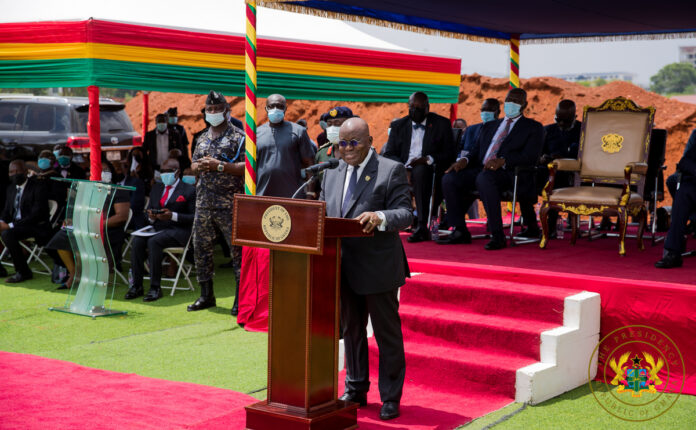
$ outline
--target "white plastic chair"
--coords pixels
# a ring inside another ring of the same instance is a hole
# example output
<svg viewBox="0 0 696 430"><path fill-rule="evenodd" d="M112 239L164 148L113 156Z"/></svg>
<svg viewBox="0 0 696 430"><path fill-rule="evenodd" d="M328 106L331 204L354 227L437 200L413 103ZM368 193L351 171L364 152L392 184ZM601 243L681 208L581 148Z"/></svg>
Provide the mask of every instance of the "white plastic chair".
<svg viewBox="0 0 696 430"><path fill-rule="evenodd" d="M163 289L171 289L171 293L170 296L173 296L176 290L186 290L193 291L194 289L190 276L194 266L186 261L186 256L193 237L192 233L184 247L173 247L165 248L163 251L165 255L170 257L174 264L178 266L177 272L175 278L170 278L162 277L160 287ZM182 287L178 287L178 283L182 275L188 284L188 288ZM171 286L165 286L164 282L170 282ZM149 275L143 278L150 280Z"/></svg>
<svg viewBox="0 0 696 430"><path fill-rule="evenodd" d="M29 238L19 242L20 244L29 254L27 258L27 264L30 264L34 261L38 262L46 271L37 270L33 270L34 273L46 275L51 275L52 271L51 267L40 257L45 247L37 245L34 238ZM52 220L58 208L58 203L54 200L48 200L49 212L49 219ZM8 253L6 246L0 255L0 260L1 262ZM10 262L5 262L2 264L11 265L13 264Z"/></svg>

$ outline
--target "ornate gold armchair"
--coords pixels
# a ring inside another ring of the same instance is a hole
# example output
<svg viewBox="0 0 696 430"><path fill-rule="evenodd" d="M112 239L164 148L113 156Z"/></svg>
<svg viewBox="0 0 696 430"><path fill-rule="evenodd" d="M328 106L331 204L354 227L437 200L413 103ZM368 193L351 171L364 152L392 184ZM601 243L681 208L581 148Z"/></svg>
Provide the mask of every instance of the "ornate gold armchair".
<svg viewBox="0 0 696 430"><path fill-rule="evenodd" d="M549 180L542 193L542 205L540 211L543 235L540 247L545 249L549 239L548 210L553 209L568 213L572 229L571 244L575 244L578 235L579 215L600 215L619 216L619 255L625 255L625 239L628 214L639 220L638 236L638 247L643 250L642 237L647 217L647 212L643 198L649 146L655 111L654 107L641 108L632 101L622 97L604 101L600 107L584 107L582 130L579 145L578 159L558 159L549 165ZM555 171L571 171L575 174L574 187L554 189Z"/></svg>

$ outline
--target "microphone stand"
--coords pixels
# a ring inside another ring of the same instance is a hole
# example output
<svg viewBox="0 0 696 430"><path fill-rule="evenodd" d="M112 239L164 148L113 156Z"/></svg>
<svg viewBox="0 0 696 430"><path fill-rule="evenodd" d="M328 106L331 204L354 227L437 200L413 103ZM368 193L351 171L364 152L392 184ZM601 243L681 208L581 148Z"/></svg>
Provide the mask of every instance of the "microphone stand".
<svg viewBox="0 0 696 430"><path fill-rule="evenodd" d="M316 175L312 175L311 177L298 188L292 196L291 198L293 199L297 197L297 196L305 187L311 183L316 180Z"/></svg>

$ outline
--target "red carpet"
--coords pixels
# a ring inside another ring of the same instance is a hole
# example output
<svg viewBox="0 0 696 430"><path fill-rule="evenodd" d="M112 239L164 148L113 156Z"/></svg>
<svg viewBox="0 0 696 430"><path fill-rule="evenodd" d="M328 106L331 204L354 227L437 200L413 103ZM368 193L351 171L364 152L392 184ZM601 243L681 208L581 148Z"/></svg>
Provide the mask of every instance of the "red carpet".
<svg viewBox="0 0 696 430"><path fill-rule="evenodd" d="M252 397L232 391L195 384L169 381L84 367L68 362L44 358L31 355L0 352L0 429L176 429L244 429L244 406L257 401Z"/></svg>
<svg viewBox="0 0 696 430"><path fill-rule="evenodd" d="M540 332L562 325L563 317L563 299L580 290L540 286L515 280L486 279L459 274L449 275L429 272L413 276L401 290L400 307L407 363L406 380L402 402L402 417L383 423L377 418L380 405L377 383L378 354L374 338L370 344L370 359L372 387L369 394L370 406L359 411L361 429L450 429L504 406L514 400L516 370L539 360Z"/></svg>

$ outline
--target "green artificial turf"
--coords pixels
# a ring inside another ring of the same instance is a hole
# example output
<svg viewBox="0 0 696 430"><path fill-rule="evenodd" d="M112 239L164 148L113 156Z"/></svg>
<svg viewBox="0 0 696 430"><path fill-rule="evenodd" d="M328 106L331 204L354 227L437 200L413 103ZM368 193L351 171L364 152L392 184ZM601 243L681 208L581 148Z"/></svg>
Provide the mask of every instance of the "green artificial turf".
<svg viewBox="0 0 696 430"><path fill-rule="evenodd" d="M665 429L678 429L691 430L696 429L696 396L681 395L671 409L655 419L643 422L631 422L622 420L611 415L601 408L586 384L573 390L535 406L525 406L519 403L514 403L460 427L463 430L478 430L492 428L500 430L567 429L610 429L614 430ZM663 394L669 398L673 398L677 394Z"/></svg>
<svg viewBox="0 0 696 430"><path fill-rule="evenodd" d="M230 313L234 298L235 281L232 269L217 269L214 284L218 307L196 312L187 312L185 307L196 299L200 291L194 278L195 291L177 291L173 297L169 296L169 290L164 290L165 297L155 302L145 303L140 299L124 300L126 285L117 285L112 308L127 311L127 315L92 318L47 310L52 306L65 306L68 290L56 291L48 276L36 275L33 280L17 284L0 284L0 350L32 354L69 361L91 367L177 381L191 382L249 393L260 399L265 397L267 370L267 333L249 333L240 328ZM216 256L216 265L228 261L221 256Z"/></svg>

